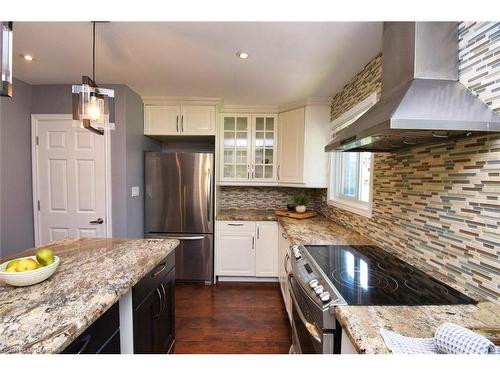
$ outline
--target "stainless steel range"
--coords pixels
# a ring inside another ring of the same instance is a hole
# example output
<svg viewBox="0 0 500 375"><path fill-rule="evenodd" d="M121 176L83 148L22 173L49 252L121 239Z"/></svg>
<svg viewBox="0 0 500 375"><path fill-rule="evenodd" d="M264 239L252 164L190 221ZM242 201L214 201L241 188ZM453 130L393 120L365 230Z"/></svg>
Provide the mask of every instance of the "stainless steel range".
<svg viewBox="0 0 500 375"><path fill-rule="evenodd" d="M299 246L295 245L291 248L292 254L291 259L292 269L288 280L293 303L292 308L293 350L297 353L331 353L352 352L347 348L348 344L334 313L334 306L341 305L435 305L472 304L474 300L426 274L405 262L375 246L355 246L341 245L319 246Z"/></svg>

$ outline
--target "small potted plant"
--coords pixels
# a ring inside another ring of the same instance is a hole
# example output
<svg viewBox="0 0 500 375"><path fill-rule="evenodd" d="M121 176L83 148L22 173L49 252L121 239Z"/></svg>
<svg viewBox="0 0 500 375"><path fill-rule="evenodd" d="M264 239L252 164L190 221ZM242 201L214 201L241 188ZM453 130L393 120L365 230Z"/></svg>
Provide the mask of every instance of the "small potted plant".
<svg viewBox="0 0 500 375"><path fill-rule="evenodd" d="M305 212L306 210L306 206L308 202L308 199L305 193L303 192L300 193L293 196L293 201L295 205L295 208L296 212L301 213Z"/></svg>

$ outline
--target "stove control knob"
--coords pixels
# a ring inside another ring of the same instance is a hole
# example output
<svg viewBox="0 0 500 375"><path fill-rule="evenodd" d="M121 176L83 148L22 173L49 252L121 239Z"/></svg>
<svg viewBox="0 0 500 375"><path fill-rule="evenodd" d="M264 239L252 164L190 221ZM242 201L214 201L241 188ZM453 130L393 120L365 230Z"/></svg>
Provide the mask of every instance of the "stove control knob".
<svg viewBox="0 0 500 375"><path fill-rule="evenodd" d="M293 245L292 247L292 251L295 251L293 252L298 251L299 251L299 246L297 245Z"/></svg>
<svg viewBox="0 0 500 375"><path fill-rule="evenodd" d="M294 253L294 257L297 259L300 259L301 257L300 253Z"/></svg>
<svg viewBox="0 0 500 375"><path fill-rule="evenodd" d="M318 285L318 280L316 279L314 279L310 281L309 284L312 289L316 288Z"/></svg>
<svg viewBox="0 0 500 375"><path fill-rule="evenodd" d="M324 291L324 287L322 285L318 285L318 286L314 288L314 290L317 295L321 295Z"/></svg>
<svg viewBox="0 0 500 375"><path fill-rule="evenodd" d="M322 302L328 302L330 300L330 296L329 292L324 292L319 295L319 296Z"/></svg>

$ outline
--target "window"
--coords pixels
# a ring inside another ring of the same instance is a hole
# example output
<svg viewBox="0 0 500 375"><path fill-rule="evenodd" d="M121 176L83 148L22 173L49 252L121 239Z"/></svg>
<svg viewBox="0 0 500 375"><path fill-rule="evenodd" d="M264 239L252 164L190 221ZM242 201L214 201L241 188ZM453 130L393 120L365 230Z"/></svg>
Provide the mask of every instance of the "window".
<svg viewBox="0 0 500 375"><path fill-rule="evenodd" d="M328 196L328 203L361 215L371 217L371 198L373 154L365 152L334 152L330 154L330 166ZM376 95L372 94L367 98L332 123L332 135L348 126L365 113L376 101Z"/></svg>
<svg viewBox="0 0 500 375"><path fill-rule="evenodd" d="M371 216L372 154L364 152L363 153L353 152L333 152L330 157L330 180L328 192L328 199L330 204L334 205L359 214L367 216Z"/></svg>

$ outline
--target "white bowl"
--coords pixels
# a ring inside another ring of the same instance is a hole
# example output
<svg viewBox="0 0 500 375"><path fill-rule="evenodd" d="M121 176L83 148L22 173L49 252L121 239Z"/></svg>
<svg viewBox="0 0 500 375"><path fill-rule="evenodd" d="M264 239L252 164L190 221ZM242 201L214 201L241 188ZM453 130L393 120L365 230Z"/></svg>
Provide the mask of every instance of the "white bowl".
<svg viewBox="0 0 500 375"><path fill-rule="evenodd" d="M52 264L33 270L21 272L5 272L6 265L11 261L4 262L0 266L0 280L10 285L15 286L28 286L36 284L41 282L45 280L51 276L56 270L59 264L60 260L59 256L54 256L54 261ZM27 257L19 258L17 259L26 259L30 258L36 260L36 256Z"/></svg>

